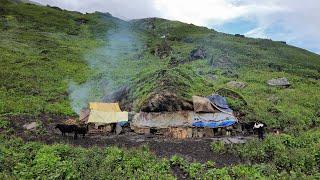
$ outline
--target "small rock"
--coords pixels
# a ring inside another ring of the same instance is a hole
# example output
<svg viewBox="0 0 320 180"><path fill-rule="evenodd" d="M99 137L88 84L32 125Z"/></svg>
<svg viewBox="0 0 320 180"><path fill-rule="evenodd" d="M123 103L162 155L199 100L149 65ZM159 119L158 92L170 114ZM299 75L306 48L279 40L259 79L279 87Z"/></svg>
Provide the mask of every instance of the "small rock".
<svg viewBox="0 0 320 180"><path fill-rule="evenodd" d="M246 84L243 82L231 81L227 83L227 85L228 87L242 89L246 87Z"/></svg>
<svg viewBox="0 0 320 180"><path fill-rule="evenodd" d="M287 78L283 77L284 78L272 79L267 81L268 85L273 86L280 86L289 87L290 85L290 84Z"/></svg>
<svg viewBox="0 0 320 180"><path fill-rule="evenodd" d="M206 58L206 53L204 49L202 48L199 48L192 50L190 53L189 59L192 60L202 59Z"/></svg>
<svg viewBox="0 0 320 180"><path fill-rule="evenodd" d="M234 144L242 144L246 142L245 140L241 139L234 137L236 138L228 138L229 141Z"/></svg>
<svg viewBox="0 0 320 180"><path fill-rule="evenodd" d="M28 124L23 125L23 129L24 128L28 130L32 130L34 129L38 126L37 122L33 122Z"/></svg>

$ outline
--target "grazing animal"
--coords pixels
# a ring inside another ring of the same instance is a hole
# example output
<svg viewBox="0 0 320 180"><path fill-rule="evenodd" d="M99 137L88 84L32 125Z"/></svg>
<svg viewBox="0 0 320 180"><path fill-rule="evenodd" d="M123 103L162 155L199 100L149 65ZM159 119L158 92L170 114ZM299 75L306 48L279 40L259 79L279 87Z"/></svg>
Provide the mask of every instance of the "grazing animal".
<svg viewBox="0 0 320 180"><path fill-rule="evenodd" d="M265 124L263 123L255 123L253 129L257 131L258 133L258 135L259 139L263 140L264 138L264 130Z"/></svg>
<svg viewBox="0 0 320 180"><path fill-rule="evenodd" d="M85 135L86 133L87 135L88 129L88 125L84 126L86 127L77 127L79 126L76 127L75 132L74 138L77 139L77 135L80 134L82 134L84 139Z"/></svg>
<svg viewBox="0 0 320 180"><path fill-rule="evenodd" d="M62 136L65 136L66 133L71 133L76 132L74 131L78 128L76 127L78 126L74 125L58 124L55 126L55 128L60 130L62 134Z"/></svg>
<svg viewBox="0 0 320 180"><path fill-rule="evenodd" d="M254 126L255 122L249 122L247 123L242 123L241 126L243 133L247 133L245 134L250 133L248 134L253 133L252 130Z"/></svg>

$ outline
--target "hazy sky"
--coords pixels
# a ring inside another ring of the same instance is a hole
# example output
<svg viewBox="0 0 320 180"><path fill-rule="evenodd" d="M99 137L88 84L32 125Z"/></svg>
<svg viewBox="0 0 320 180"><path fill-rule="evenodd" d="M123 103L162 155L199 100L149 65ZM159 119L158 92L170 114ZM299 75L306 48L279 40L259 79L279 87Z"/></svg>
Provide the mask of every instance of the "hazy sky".
<svg viewBox="0 0 320 180"><path fill-rule="evenodd" d="M267 38L286 41L290 44L307 49L320 54L320 0L32 0L45 5L47 4L60 7L65 9L86 12L92 12L96 11L109 12L114 16L124 19L133 19L149 17L160 17L208 27L227 33L240 33L252 37Z"/></svg>

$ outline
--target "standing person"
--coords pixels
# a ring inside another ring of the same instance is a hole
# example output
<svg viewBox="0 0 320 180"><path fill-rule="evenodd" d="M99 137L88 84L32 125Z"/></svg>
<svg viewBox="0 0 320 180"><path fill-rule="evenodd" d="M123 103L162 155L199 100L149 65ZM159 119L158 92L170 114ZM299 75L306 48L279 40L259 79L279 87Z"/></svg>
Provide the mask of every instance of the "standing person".
<svg viewBox="0 0 320 180"><path fill-rule="evenodd" d="M264 138L264 126L266 126L262 123L260 123L258 122L257 124L257 121L254 125L253 129L257 130L259 139L263 140Z"/></svg>

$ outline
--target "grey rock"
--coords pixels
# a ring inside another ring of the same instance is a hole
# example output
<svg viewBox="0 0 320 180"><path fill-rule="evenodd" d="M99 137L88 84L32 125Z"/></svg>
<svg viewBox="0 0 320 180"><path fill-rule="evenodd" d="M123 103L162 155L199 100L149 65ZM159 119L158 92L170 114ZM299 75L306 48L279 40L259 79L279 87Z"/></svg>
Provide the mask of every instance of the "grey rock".
<svg viewBox="0 0 320 180"><path fill-rule="evenodd" d="M228 138L229 141L234 144L242 144L246 142L244 139L236 138L237 137L233 138Z"/></svg>
<svg viewBox="0 0 320 180"><path fill-rule="evenodd" d="M268 85L273 86L280 86L289 87L291 85L287 78L283 77L284 78L272 79L267 81Z"/></svg>
<svg viewBox="0 0 320 180"><path fill-rule="evenodd" d="M242 89L246 87L246 84L243 82L231 81L227 83L227 85L228 87Z"/></svg>
<svg viewBox="0 0 320 180"><path fill-rule="evenodd" d="M204 49L202 48L199 48L192 50L190 53L189 59L192 60L202 59L206 58L206 53Z"/></svg>
<svg viewBox="0 0 320 180"><path fill-rule="evenodd" d="M24 128L28 130L32 130L36 128L37 126L38 128L38 123L37 122L33 122L28 124L23 125L23 129Z"/></svg>

